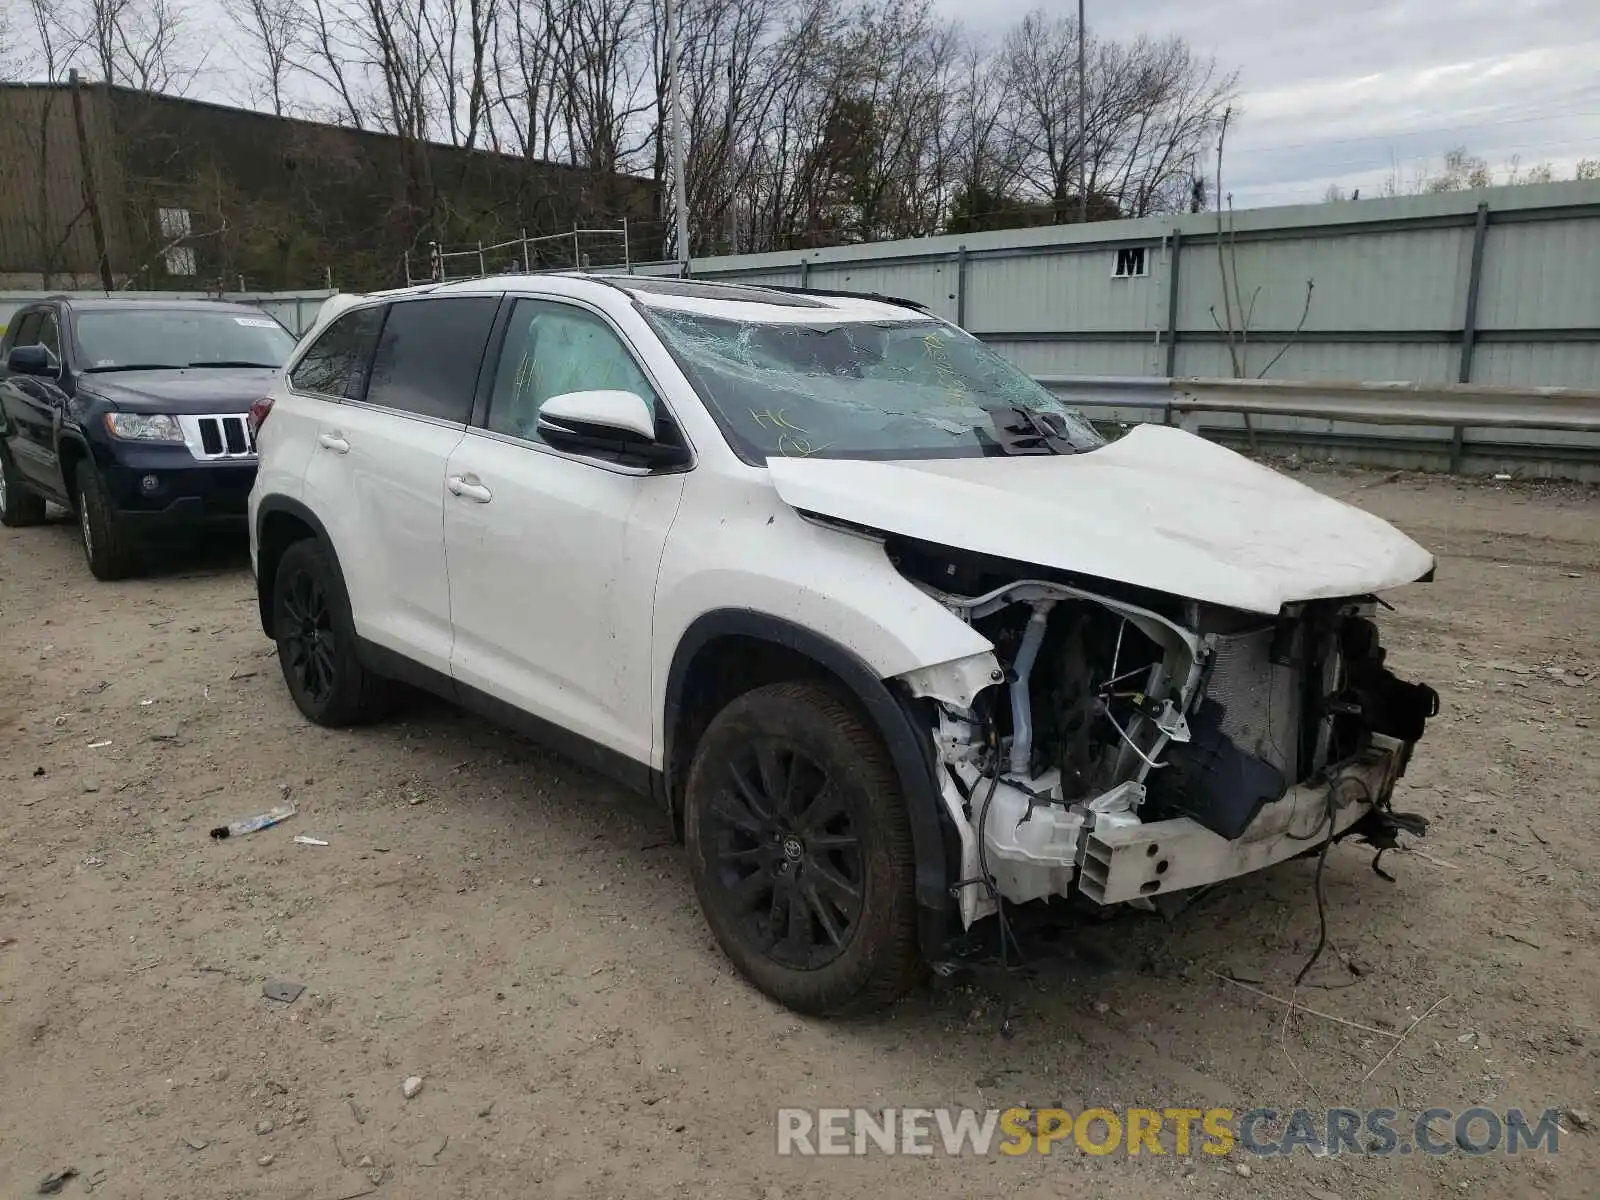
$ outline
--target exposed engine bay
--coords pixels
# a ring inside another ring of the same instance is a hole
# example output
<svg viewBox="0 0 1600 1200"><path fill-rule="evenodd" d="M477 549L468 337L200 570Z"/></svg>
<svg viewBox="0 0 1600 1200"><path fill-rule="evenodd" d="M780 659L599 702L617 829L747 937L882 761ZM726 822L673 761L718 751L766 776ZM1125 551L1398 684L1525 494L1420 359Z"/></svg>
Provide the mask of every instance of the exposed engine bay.
<svg viewBox="0 0 1600 1200"><path fill-rule="evenodd" d="M930 697L943 798L961 846L962 877L955 889L965 925L997 910L1000 899L1015 903L1074 896L1099 904L1144 903L1253 871L1352 833L1389 848L1398 829L1420 833L1426 822L1388 811L1388 798L1439 699L1430 687L1400 681L1386 665L1371 595L1289 604L1274 618L1156 593L1070 578L907 539L891 538L886 547L898 570L991 642L1002 670L971 690L970 704Z"/></svg>

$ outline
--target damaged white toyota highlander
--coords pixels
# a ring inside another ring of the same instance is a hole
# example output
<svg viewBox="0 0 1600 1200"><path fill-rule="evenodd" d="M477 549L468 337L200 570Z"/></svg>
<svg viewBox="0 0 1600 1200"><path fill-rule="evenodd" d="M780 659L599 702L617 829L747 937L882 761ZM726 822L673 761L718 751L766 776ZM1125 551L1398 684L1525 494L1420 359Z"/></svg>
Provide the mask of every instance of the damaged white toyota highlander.
<svg viewBox="0 0 1600 1200"><path fill-rule="evenodd" d="M875 297L574 273L461 281L330 303L252 419L261 455L250 520L261 619L299 710L321 725L351 725L383 714L395 681L429 688L658 798L683 834L699 899L718 944L755 986L797 1010L834 1014L883 1004L1021 912L1160 905L1354 835L1382 850L1425 822L1390 810L1391 793L1438 702L1433 690L1392 674L1377 634L1378 593L1432 577L1432 556L1389 524L1191 434L1148 424L1108 442L1087 420L962 330L907 304Z"/></svg>

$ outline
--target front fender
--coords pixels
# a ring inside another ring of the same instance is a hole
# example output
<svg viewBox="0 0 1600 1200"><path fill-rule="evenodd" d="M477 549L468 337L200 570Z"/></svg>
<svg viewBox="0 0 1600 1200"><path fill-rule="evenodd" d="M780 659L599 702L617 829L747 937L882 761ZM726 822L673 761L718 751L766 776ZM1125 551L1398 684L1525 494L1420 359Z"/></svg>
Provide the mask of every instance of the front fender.
<svg viewBox="0 0 1600 1200"><path fill-rule="evenodd" d="M675 758L670 741L684 702L685 679L699 649L720 636L764 639L807 656L848 688L877 727L894 765L911 816L918 902L925 915L924 950L934 956L943 942L943 917L950 907L950 873L930 727L906 702L912 694L958 698L998 670L989 640L897 572L879 540L806 521L767 488L703 499L691 484L666 547L657 584L652 671L654 759L669 773Z"/></svg>

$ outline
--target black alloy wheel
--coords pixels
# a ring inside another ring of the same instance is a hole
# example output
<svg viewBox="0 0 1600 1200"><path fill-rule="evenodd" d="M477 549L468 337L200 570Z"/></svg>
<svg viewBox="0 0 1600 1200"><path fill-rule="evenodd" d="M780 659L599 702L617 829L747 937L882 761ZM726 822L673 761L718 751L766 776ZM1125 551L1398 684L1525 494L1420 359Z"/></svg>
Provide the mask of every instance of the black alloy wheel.
<svg viewBox="0 0 1600 1200"><path fill-rule="evenodd" d="M343 579L329 552L313 538L294 542L283 554L271 579L272 624L281 670L292 697L302 714L319 725L334 727L360 724L375 720L389 711L389 682L366 667L358 655L358 642Z"/></svg>
<svg viewBox="0 0 1600 1200"><path fill-rule="evenodd" d="M309 571L299 570L288 580L280 616L284 623L278 635L287 642L286 671L292 671L307 699L317 705L325 705L334 693L336 680L335 646L336 638L326 586Z"/></svg>
<svg viewBox="0 0 1600 1200"><path fill-rule="evenodd" d="M891 1003L915 984L923 968L918 942L914 855L907 802L879 731L847 691L830 680L806 679L762 685L729 701L699 736L683 791L684 834L697 895L711 931L724 953L757 988L794 1011L831 1016L870 1011Z"/></svg>
<svg viewBox="0 0 1600 1200"><path fill-rule="evenodd" d="M865 875L856 820L827 768L788 738L768 737L749 743L728 765L726 784L713 795L703 825L716 900L760 952L785 967L810 971L835 960L843 951L861 923Z"/></svg>

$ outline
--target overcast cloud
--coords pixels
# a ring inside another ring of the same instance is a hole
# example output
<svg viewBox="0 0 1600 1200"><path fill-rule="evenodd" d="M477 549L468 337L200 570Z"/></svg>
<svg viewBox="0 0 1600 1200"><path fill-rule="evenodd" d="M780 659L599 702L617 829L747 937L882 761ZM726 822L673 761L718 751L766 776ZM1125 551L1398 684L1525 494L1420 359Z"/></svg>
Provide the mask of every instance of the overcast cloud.
<svg viewBox="0 0 1600 1200"><path fill-rule="evenodd" d="M1240 114L1228 137L1224 184L1239 207L1321 201L1329 182L1374 193L1395 164L1405 177L1452 146L1464 145L1499 171L1516 155L1524 169L1548 161L1558 178L1570 178L1579 158L1600 158L1600 0L1325 0L1085 0L1089 31L1117 38L1178 35L1240 73ZM1074 0L987 0L976 15L971 0L940 0L943 9L976 30L996 36L1033 7L1075 15Z"/></svg>

